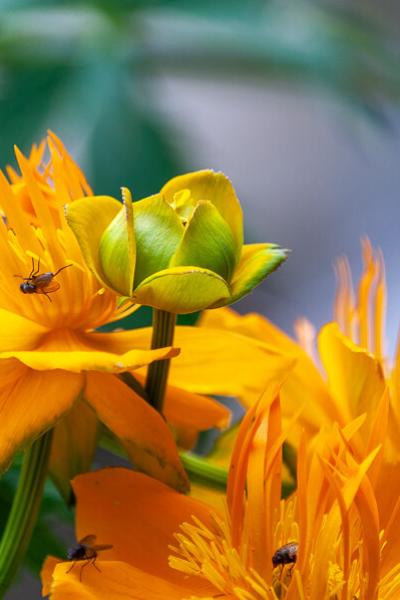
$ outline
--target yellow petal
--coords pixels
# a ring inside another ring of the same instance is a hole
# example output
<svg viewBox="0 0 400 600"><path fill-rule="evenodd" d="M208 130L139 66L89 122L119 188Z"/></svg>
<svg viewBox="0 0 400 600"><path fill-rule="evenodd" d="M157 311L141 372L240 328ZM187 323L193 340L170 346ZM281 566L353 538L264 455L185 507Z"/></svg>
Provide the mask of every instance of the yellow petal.
<svg viewBox="0 0 400 600"><path fill-rule="evenodd" d="M181 348L181 354L171 363L170 379L171 383L180 387L203 394L215 394L238 397L248 407L260 396L268 382L281 379L283 373L287 374L294 364L293 358L284 356L277 351L272 350L268 345L233 332L197 327L176 327L175 343Z"/></svg>
<svg viewBox="0 0 400 600"><path fill-rule="evenodd" d="M113 220L116 215L122 210L122 204L113 198L106 196L96 196L94 197L89 197L74 201L65 207L66 218L77 239L79 245L86 262L89 268L106 287L111 287L102 269L99 252L100 242L102 236L105 230Z"/></svg>
<svg viewBox="0 0 400 600"><path fill-rule="evenodd" d="M370 414L378 403L384 391L385 386L384 377L379 361L366 351L353 343L341 333L336 323L332 323L325 326L322 330L318 339L320 353L323 364L328 376L329 387L338 407L343 420L343 424L364 413ZM368 430L370 423L366 424Z"/></svg>
<svg viewBox="0 0 400 600"><path fill-rule="evenodd" d="M190 173L176 177L167 182L161 190L161 194L166 198L169 203L173 202L174 195L181 190L188 189L194 202L205 200L210 201L218 210L221 215L230 227L234 238L236 250L236 258L239 258L243 240L243 217L242 210L234 189L229 179L222 173L216 173L210 170L204 170L196 172Z"/></svg>
<svg viewBox="0 0 400 600"><path fill-rule="evenodd" d="M0 308L0 348L11 350L30 350L36 348L39 344L41 339L47 331L45 327L37 323L15 313Z"/></svg>
<svg viewBox="0 0 400 600"><path fill-rule="evenodd" d="M258 399L270 379L280 376L282 370L291 368L294 361L292 357L288 357L260 341L233 332L210 328L177 326L175 330L174 344L182 349L180 355L171 362L169 383L181 388L201 394L234 396L242 400L248 406ZM150 344L151 328L143 328L129 332L131 343L137 348L146 348Z"/></svg>
<svg viewBox="0 0 400 600"><path fill-rule="evenodd" d="M34 351L28 352L24 351L4 352L0 352L0 359L15 358L22 363L38 371L47 371L56 369L60 369L77 373L90 370L116 373L138 368L148 364L155 360L167 359L177 355L180 351L176 348L167 347L165 348L150 350L132 350L120 355L105 352L87 351Z"/></svg>
<svg viewBox="0 0 400 600"><path fill-rule="evenodd" d="M0 392L0 470L4 470L8 465L14 454L22 445L26 444L46 431L66 412L71 408L78 397L82 388L83 382L82 376L59 370L48 372L41 372L33 371L27 368L22 368L16 363L15 368L19 374L18 380L9 386L3 387Z"/></svg>
<svg viewBox="0 0 400 600"><path fill-rule="evenodd" d="M284 383L281 390L281 405L285 425L302 406L302 411L299 419L294 423L289 432L289 441L297 446L303 429L305 428L311 433L318 432L323 423L333 420L341 420L340 414L317 367L299 345L281 330L261 315L254 313L250 313L242 316L229 308L225 307L215 310L203 312L200 322L200 327L209 328L218 328L241 334L257 340L262 340L273 351L282 353L287 359L291 358L295 363L293 368Z"/></svg>
<svg viewBox="0 0 400 600"><path fill-rule="evenodd" d="M174 440L162 416L120 380L116 377L98 373L89 373L87 379L85 397L95 410L100 420L104 422L120 439L133 463L138 469L181 491L187 491L189 487L187 476L180 461Z"/></svg>
<svg viewBox="0 0 400 600"><path fill-rule="evenodd" d="M90 470L97 442L99 422L93 409L83 400L79 400L65 416L58 421L54 429L49 468L51 478L67 503L71 502L71 491L70 481L78 474Z"/></svg>

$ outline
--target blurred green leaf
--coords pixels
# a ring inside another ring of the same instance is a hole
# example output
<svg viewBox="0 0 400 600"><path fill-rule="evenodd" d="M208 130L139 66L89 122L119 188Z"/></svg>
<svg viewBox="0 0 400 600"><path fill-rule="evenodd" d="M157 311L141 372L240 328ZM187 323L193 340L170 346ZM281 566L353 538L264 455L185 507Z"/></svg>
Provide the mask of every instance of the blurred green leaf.
<svg viewBox="0 0 400 600"><path fill-rule="evenodd" d="M199 3L189 3L183 0L114 0L66 0L57 2L33 0L7 0L0 3L0 60L1 76L0 99L1 152L4 160L11 160L11 147L16 142L25 150L50 127L60 134L88 172L95 189L118 196L121 184L132 187L136 198L153 193L170 177L190 166L190 156L181 155L183 131L176 132L157 109L160 104L150 83L156 74L182 72L189 75L223 78L253 77L266 82L275 81L313 86L346 101L349 107L385 125L383 100L398 101L400 88L399 45L379 12L307 1L251 0L245 3L234 0L206 1Z"/></svg>
<svg viewBox="0 0 400 600"><path fill-rule="evenodd" d="M47 555L51 554L61 557L66 556L66 546L59 538L73 527L73 513L66 506L51 481L46 481L43 499L38 521L35 527L31 541L25 560L25 565L38 575ZM4 528L17 485L21 460L17 457L12 466L2 477L0 481L0 531Z"/></svg>

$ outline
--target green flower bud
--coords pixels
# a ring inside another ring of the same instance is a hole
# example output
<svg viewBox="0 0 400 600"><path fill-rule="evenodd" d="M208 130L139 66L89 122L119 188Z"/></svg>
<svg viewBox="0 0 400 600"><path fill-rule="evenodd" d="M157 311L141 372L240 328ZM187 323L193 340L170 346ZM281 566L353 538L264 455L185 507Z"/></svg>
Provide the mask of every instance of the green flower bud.
<svg viewBox="0 0 400 600"><path fill-rule="evenodd" d="M184 313L231 304L249 292L286 258L288 252L274 244L261 244L243 245L243 222L242 211L233 187L225 175L206 170L179 176L169 181L158 194L133 203L129 191L123 187L123 207L117 200L104 196L83 198L66 206L67 219L77 239L88 265L106 287L141 304L176 313Z"/></svg>

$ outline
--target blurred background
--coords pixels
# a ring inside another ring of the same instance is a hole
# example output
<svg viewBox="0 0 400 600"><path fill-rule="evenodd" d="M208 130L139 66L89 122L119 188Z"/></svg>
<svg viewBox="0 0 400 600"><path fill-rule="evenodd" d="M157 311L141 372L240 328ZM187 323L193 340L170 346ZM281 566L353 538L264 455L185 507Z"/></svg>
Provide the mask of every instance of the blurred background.
<svg viewBox="0 0 400 600"><path fill-rule="evenodd" d="M338 255L347 254L357 276L361 270L360 237L366 235L384 250L389 287L388 326L390 348L394 346L400 313L399 257L400 121L399 115L400 81L398 33L400 10L398 3L381 0L378 9L374 1L226 0L178 1L126 0L56 1L0 0L0 164L13 163L12 144L17 143L25 152L51 128L59 135L85 171L96 192L119 196L120 185L131 187L136 199L157 191L167 179L183 171L211 168L224 171L233 181L244 209L247 241L273 241L294 250L286 264L236 307L241 312L257 310L291 333L294 319L304 314L317 326L330 319L334 288L333 262ZM28 577L6 597L10 599L40 597L37 581ZM30 565L38 569L38 558Z"/></svg>

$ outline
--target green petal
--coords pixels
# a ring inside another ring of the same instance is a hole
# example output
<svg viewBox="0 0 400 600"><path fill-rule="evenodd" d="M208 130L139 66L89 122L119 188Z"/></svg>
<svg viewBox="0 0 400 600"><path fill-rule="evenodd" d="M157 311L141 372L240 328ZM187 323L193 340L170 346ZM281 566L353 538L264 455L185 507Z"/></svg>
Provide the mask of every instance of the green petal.
<svg viewBox="0 0 400 600"><path fill-rule="evenodd" d="M161 271L144 280L134 291L134 297L138 303L175 313L184 314L202 310L220 301L223 303L231 297L228 285L220 276L208 270L194 267L176 267Z"/></svg>
<svg viewBox="0 0 400 600"><path fill-rule="evenodd" d="M253 290L262 280L279 266L287 257L288 251L275 244L251 244L243 246L242 256L239 264L235 271L231 284L232 294L232 298L231 303L236 301Z"/></svg>
<svg viewBox="0 0 400 600"><path fill-rule="evenodd" d="M102 269L113 290L124 296L130 296L132 292L135 267L136 250L133 229L133 217L132 200L130 192L126 188L122 188L124 204L106 229L101 237L99 249L100 258Z"/></svg>
<svg viewBox="0 0 400 600"><path fill-rule="evenodd" d="M104 231L121 209L121 203L112 197L106 196L97 196L93 197L88 197L74 201L65 206L65 212L67 221L76 237L86 263L91 270L104 286L111 287L104 273L101 265L99 251L100 241Z"/></svg>
<svg viewBox="0 0 400 600"><path fill-rule="evenodd" d="M170 267L191 265L204 268L217 273L227 281L230 281L235 265L235 247L233 237L229 227L213 204L207 201L200 201L194 211L186 227L182 241L170 263Z"/></svg>
<svg viewBox="0 0 400 600"><path fill-rule="evenodd" d="M179 217L173 209L160 195L154 195L133 204L134 218L134 228L137 252L134 288L148 277L157 272L167 268L172 257L183 236L184 228Z"/></svg>
<svg viewBox="0 0 400 600"><path fill-rule="evenodd" d="M186 189L190 190L192 198L197 202L203 200L208 200L216 207L223 218L228 224L231 229L235 245L235 250L236 260L239 260L240 255L243 242L243 216L241 207L231 182L223 173L216 173L211 170L202 170L173 178L162 188L161 193L170 204L175 194L181 190Z"/></svg>

